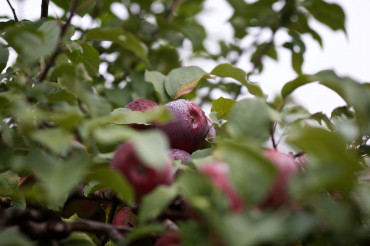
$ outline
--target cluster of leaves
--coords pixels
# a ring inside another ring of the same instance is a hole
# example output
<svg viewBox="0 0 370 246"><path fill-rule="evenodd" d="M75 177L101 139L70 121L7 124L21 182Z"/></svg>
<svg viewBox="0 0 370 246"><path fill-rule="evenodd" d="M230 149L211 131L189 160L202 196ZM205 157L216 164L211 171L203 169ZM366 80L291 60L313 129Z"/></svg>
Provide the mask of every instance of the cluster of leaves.
<svg viewBox="0 0 370 246"><path fill-rule="evenodd" d="M46 16L36 21L13 21L8 18L0 23L1 42L0 49L0 88L0 214L13 210L24 210L35 207L48 211L67 222L79 221L81 217L104 223L109 221L117 206L116 200L109 196L93 197L97 192L107 189L124 204L131 207L138 219L120 242L124 245L139 245L139 241L164 233L166 228L162 222L169 218L180 228L183 245L284 245L297 243L319 245L366 245L369 240L370 187L369 183L370 85L339 76L332 71L322 71L312 75L302 74L301 68L305 46L301 35L309 34L322 45L321 37L309 26L309 18L314 18L335 30L345 30L343 10L337 5L320 0L263 0L250 3L240 0L228 0L234 11L230 21L235 31L235 44L220 43L220 54L210 54L202 43L208 35L195 17L203 10L203 1L195 0L130 1L98 0L65 1L55 0L51 2L66 11L61 20ZM122 176L107 167L117 145L129 139L134 142L140 156L145 161L159 167L169 147L166 138L158 131L136 132L124 124L170 120L167 110L159 109L148 113L132 112L121 107L136 98L147 98L162 104L177 98L195 99L212 105L210 118L214 124L217 134L215 141L204 145L203 149L192 154L189 167L184 169L171 186L158 188L144 198L139 207L134 202L132 189ZM249 73L235 66L239 60L219 64L209 73L198 67L182 67L178 49L187 39L191 42L194 55L215 59L226 58L236 51L238 55L249 54L256 70L261 71L264 55L277 59L275 36L278 31L287 32L292 39L282 45L292 52L292 64L298 78L285 84L281 91L281 96L269 102L259 86L247 80ZM291 180L289 188L293 202L280 207L258 211L254 208L265 196L275 176L273 166L260 154L271 138L276 146L280 131L284 142L295 154L305 153L309 160L303 171ZM229 211L226 197L212 185L208 178L192 170L213 158L226 160L230 167L231 180L247 205L246 210L237 215ZM295 89L312 82L318 82L332 90L344 99L346 105L337 108L328 116L320 112L312 114L303 107L294 103L290 98ZM33 241L11 226L4 225L0 218L0 242L7 244L34 245ZM58 242L64 245L75 244L88 245L97 243L100 239L90 229L89 233L74 233ZM198 216L175 218L165 213L180 197ZM256 38L248 50L237 45L243 38L249 38L251 29L271 30L272 36L268 42ZM86 30L70 24L73 14L90 17L100 25L96 28ZM89 206L97 208L90 215L73 203L76 198L95 200ZM231 97L212 99L209 94L199 97L201 88L222 90ZM111 11L118 6L127 10L128 16L122 19ZM10 49L17 53L17 62L6 68ZM242 87L251 94L249 99L237 100ZM31 234L40 242L49 243L50 238L41 238ZM103 74L98 70L103 67L107 68Z"/></svg>

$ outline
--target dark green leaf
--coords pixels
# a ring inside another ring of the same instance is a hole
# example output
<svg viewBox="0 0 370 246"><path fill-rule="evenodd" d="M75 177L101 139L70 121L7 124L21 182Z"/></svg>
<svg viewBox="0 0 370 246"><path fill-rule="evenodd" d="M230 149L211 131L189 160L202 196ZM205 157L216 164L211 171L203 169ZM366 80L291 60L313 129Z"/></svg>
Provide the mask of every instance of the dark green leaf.
<svg viewBox="0 0 370 246"><path fill-rule="evenodd" d="M292 51L292 66L294 70L297 74L302 74L302 65L304 60L303 55L302 53L298 52L296 52Z"/></svg>
<svg viewBox="0 0 370 246"><path fill-rule="evenodd" d="M250 82L246 79L246 73L242 70L230 64L220 64L214 68L210 74L212 74L221 77L229 77L234 79L238 81L242 84L248 89L251 94L261 97L265 97L260 87L254 83Z"/></svg>
<svg viewBox="0 0 370 246"><path fill-rule="evenodd" d="M161 101L161 102L165 103L169 101L169 99L167 93L165 89L165 82L166 76L165 76L159 72L153 71L146 71L145 74L145 80L148 82L152 83L155 90L158 94Z"/></svg>
<svg viewBox="0 0 370 246"><path fill-rule="evenodd" d="M176 196L177 195L177 191L176 186L159 186L142 200L139 212L139 222L141 222L142 223L155 218L165 209Z"/></svg>
<svg viewBox="0 0 370 246"><path fill-rule="evenodd" d="M9 56L9 52L8 48L4 47L5 46L0 45L0 74L6 66L8 61Z"/></svg>
<svg viewBox="0 0 370 246"><path fill-rule="evenodd" d="M70 60L75 63L79 63L79 62L83 63L86 69L91 76L99 76L99 69L100 61L99 54L94 47L87 43L85 43L81 45L82 49L82 51L76 50L74 52L70 53L66 53Z"/></svg>
<svg viewBox="0 0 370 246"><path fill-rule="evenodd" d="M132 34L120 28L98 28L89 30L86 34L86 38L89 40L102 40L111 41L118 44L131 51L143 60L143 61L148 62L147 51L147 47L138 39Z"/></svg>
<svg viewBox="0 0 370 246"><path fill-rule="evenodd" d="M86 179L92 181L97 181L103 186L111 189L123 199L123 201L130 205L133 203L134 195L132 188L123 176L118 172L105 167L101 167L99 168L95 168L87 174Z"/></svg>
<svg viewBox="0 0 370 246"><path fill-rule="evenodd" d="M322 0L313 0L309 6L307 8L311 13L313 15L315 19L331 28L333 30L342 30L346 33L345 24L345 14L343 10L338 4L334 3L328 3Z"/></svg>

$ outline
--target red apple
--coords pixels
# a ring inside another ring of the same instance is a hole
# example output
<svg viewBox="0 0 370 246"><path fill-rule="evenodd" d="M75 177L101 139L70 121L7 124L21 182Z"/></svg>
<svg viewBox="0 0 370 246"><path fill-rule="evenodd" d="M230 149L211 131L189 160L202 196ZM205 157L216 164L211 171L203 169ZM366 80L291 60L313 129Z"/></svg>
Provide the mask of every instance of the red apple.
<svg viewBox="0 0 370 246"><path fill-rule="evenodd" d="M299 167L295 161L293 156L285 154L277 150L272 149L268 149L263 151L263 155L273 164L277 171L277 175L269 192L265 200L261 203L262 207L269 206L275 206L273 207L279 206L283 204L289 200L288 183L291 177L292 176L299 171Z"/></svg>
<svg viewBox="0 0 370 246"><path fill-rule="evenodd" d="M174 119L169 122L165 123L156 123L157 128L163 131L168 137L172 146L170 147L184 150L191 153L199 149L206 137L208 130L207 118L202 110L199 106L192 102L184 99L180 99L171 102L165 105L171 113Z"/></svg>
<svg viewBox="0 0 370 246"><path fill-rule="evenodd" d="M165 234L157 239L157 240L154 246L180 246L181 242L181 239L178 232L170 232L166 234Z"/></svg>
<svg viewBox="0 0 370 246"><path fill-rule="evenodd" d="M235 189L232 184L230 180L229 170L229 166L225 163L220 161L215 162L203 165L200 169L200 171L208 176L211 180L214 185L219 189L224 192L224 194L228 197L230 205L230 209L234 212L241 212L244 207L244 202Z"/></svg>
<svg viewBox="0 0 370 246"><path fill-rule="evenodd" d="M123 207L121 207L115 214L112 224L118 226L129 226L130 224L132 213L131 209L129 207L125 206Z"/></svg>
<svg viewBox="0 0 370 246"><path fill-rule="evenodd" d="M189 160L190 156L191 155L187 152L183 150L177 149L171 149L169 155L172 160L182 160L181 164L187 164Z"/></svg>
<svg viewBox="0 0 370 246"><path fill-rule="evenodd" d="M171 184L173 178L173 174L172 165L171 161L169 160L164 163L165 167L161 170L150 167L146 165L140 160L136 154L133 146L131 142L126 142L119 147L115 152L113 159L110 164L111 168L115 169L119 171L125 176L127 180L132 186L135 192L137 201L140 201L142 197L150 192L155 188L160 185L167 185Z"/></svg>
<svg viewBox="0 0 370 246"><path fill-rule="evenodd" d="M157 103L147 99L139 99L131 102L126 105L125 108L127 108L133 111L136 111L145 112L149 110L151 110L157 107L158 107ZM132 123L134 124L129 124L133 129L140 130L144 130L153 128L153 126L151 125L138 124Z"/></svg>

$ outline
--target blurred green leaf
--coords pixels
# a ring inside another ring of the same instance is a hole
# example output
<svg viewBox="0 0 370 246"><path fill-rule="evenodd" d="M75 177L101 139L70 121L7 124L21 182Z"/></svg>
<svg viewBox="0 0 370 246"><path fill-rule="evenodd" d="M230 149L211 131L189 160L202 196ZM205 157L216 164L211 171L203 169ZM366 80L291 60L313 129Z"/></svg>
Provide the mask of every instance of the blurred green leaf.
<svg viewBox="0 0 370 246"><path fill-rule="evenodd" d="M93 9L95 5L98 0L79 0L77 4L76 11L76 13L82 17ZM71 7L71 5L72 1L68 0L52 0L53 3L60 7L67 12Z"/></svg>
<svg viewBox="0 0 370 246"><path fill-rule="evenodd" d="M370 122L370 89L354 80L350 78L346 77L340 77L336 75L333 71L329 70L325 70L312 75L302 75L296 78L296 79L285 84L281 92L284 99L289 95L296 89L299 87L312 82L319 81L319 83L327 87L335 92L340 96L351 106L353 106L357 114L356 115L361 130L366 134L370 134L370 124L367 123Z"/></svg>
<svg viewBox="0 0 370 246"><path fill-rule="evenodd" d="M31 137L36 141L44 146L45 146L55 153L58 154L65 156L72 142L72 137L68 132L63 130L59 128L55 128L53 129L48 129L38 130L31 133Z"/></svg>
<svg viewBox="0 0 370 246"><path fill-rule="evenodd" d="M41 182L42 188L45 189L45 194L50 208L55 209L59 209L62 207L70 192L77 187L80 182L81 182L89 164L89 158L85 155L78 155L64 160L58 159L49 155L46 155L39 152L32 152L27 159L35 175Z"/></svg>
<svg viewBox="0 0 370 246"><path fill-rule="evenodd" d="M55 20L45 21L39 28L32 27L29 25L18 25L6 30L4 38L8 42L9 46L15 49L18 54L18 60L24 65L29 64L52 53L56 48L58 43L60 30L60 27Z"/></svg>
<svg viewBox="0 0 370 246"><path fill-rule="evenodd" d="M132 205L134 200L134 194L132 188L125 178L118 172L108 168L109 167L101 167L97 168L93 168L86 176L87 181L96 181L100 183L104 187L112 189L116 194L120 196L123 200L125 202L129 205Z"/></svg>
<svg viewBox="0 0 370 246"><path fill-rule="evenodd" d="M3 71L7 64L9 56L9 52L8 48L4 47L5 46L0 45L0 74Z"/></svg>
<svg viewBox="0 0 370 246"><path fill-rule="evenodd" d="M99 69L100 61L99 54L93 46L92 46L88 43L83 43L85 44L81 44L82 51L76 50L70 53L66 52L67 55L70 60L75 63L83 63L88 73L92 76L99 76Z"/></svg>
<svg viewBox="0 0 370 246"><path fill-rule="evenodd" d="M165 76L159 72L155 71L145 71L145 80L153 84L155 90L158 94L161 102L164 103L168 102L169 100L167 93L165 89L165 82L166 76Z"/></svg>
<svg viewBox="0 0 370 246"><path fill-rule="evenodd" d="M346 32L345 23L345 14L342 8L338 4L334 3L327 3L326 1L320 0L314 0L309 2L311 3L306 7L314 17L315 19L331 28L333 30L341 30L345 32Z"/></svg>
<svg viewBox="0 0 370 246"><path fill-rule="evenodd" d="M302 74L302 65L304 60L303 55L302 53L298 52L296 52L292 51L292 66L294 70L297 74Z"/></svg>
<svg viewBox="0 0 370 246"><path fill-rule="evenodd" d="M209 75L199 67L191 66L189 67L184 67L175 69L170 72L165 79L165 88L167 92L170 97L176 99L182 95L186 94L192 91L198 84L200 79L207 77Z"/></svg>
<svg viewBox="0 0 370 246"><path fill-rule="evenodd" d="M136 152L141 160L148 165L152 167L157 169L161 169L165 168L165 164L169 161L168 153L169 149L169 145L167 137L163 133L156 130L149 130L137 135L131 140L133 144Z"/></svg>
<svg viewBox="0 0 370 246"><path fill-rule="evenodd" d="M231 141L224 141L220 146L221 153L225 160L230 166L230 174L232 182L234 183L236 188L246 201L246 204L256 204L263 199L270 188L270 186L276 173L275 169L262 155L262 151L257 146L253 146L252 143L238 143ZM254 184L258 183L258 185Z"/></svg>
<svg viewBox="0 0 370 246"><path fill-rule="evenodd" d="M144 199L142 200L139 212L139 222L142 223L155 218L165 209L176 196L177 194L177 187L175 186L159 186L152 192L144 197Z"/></svg>
<svg viewBox="0 0 370 246"><path fill-rule="evenodd" d="M27 237L21 233L16 230L15 230L12 228L7 228L9 229L2 230L0 233L0 245L3 246L35 246L36 244Z"/></svg>
<svg viewBox="0 0 370 246"><path fill-rule="evenodd" d="M147 51L147 47L138 39L132 34L120 28L95 28L87 31L86 36L87 40L100 40L111 41L118 44L127 49L131 51L144 61L148 63Z"/></svg>
<svg viewBox="0 0 370 246"><path fill-rule="evenodd" d="M234 79L238 81L246 87L251 94L261 97L265 97L260 87L254 83L250 82L246 79L247 75L243 70L233 66L234 65L228 64L222 64L218 65L209 73L220 77L229 77Z"/></svg>
<svg viewBox="0 0 370 246"><path fill-rule="evenodd" d="M256 99L245 99L238 102L234 105L230 113L229 118L229 122L227 128L230 133L233 137L238 139L245 138L257 140L263 142L269 138L270 134L269 132L271 119L270 117L269 108L265 102L259 99L255 98Z"/></svg>

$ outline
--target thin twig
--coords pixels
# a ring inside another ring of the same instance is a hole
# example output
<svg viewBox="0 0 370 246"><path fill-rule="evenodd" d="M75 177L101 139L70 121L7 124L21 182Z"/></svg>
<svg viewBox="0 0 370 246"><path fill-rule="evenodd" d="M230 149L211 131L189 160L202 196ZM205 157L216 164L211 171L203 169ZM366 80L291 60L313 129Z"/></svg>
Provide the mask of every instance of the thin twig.
<svg viewBox="0 0 370 246"><path fill-rule="evenodd" d="M61 50L62 42L62 40L73 17L75 13L75 11L77 7L78 0L74 0L70 8L70 13L64 25L62 26L57 47L51 56L45 68L41 73L38 81L41 82L44 80L48 72L54 63Z"/></svg>
<svg viewBox="0 0 370 246"><path fill-rule="evenodd" d="M273 147L276 151L277 148L277 145L275 141L274 132L275 134L275 122L271 122L270 127L270 135Z"/></svg>
<svg viewBox="0 0 370 246"><path fill-rule="evenodd" d="M41 18L46 18L48 17L48 13L49 5L50 0L42 0L41 9Z"/></svg>
<svg viewBox="0 0 370 246"><path fill-rule="evenodd" d="M8 4L11 9L12 10L15 22L19 22L19 21L16 14L15 10L9 0L7 0Z"/></svg>

